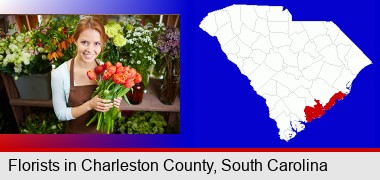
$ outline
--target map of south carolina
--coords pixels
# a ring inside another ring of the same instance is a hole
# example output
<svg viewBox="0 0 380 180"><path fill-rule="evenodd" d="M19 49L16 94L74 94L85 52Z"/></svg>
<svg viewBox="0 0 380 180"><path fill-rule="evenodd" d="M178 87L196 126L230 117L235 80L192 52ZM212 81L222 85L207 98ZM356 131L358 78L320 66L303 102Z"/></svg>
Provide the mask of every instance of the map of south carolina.
<svg viewBox="0 0 380 180"><path fill-rule="evenodd" d="M287 141L295 137L297 133L305 129L306 125L316 119L320 118L332 108L340 103L350 93L352 83L361 70L372 63L370 59L332 22L322 21L292 21L292 17L289 11L280 6L233 5L223 9L211 12L200 22L200 27L211 36L217 38L222 50L226 54L227 58L239 68L242 74L248 77L251 85L256 93L264 98L269 110L269 117L276 121L280 139Z"/></svg>

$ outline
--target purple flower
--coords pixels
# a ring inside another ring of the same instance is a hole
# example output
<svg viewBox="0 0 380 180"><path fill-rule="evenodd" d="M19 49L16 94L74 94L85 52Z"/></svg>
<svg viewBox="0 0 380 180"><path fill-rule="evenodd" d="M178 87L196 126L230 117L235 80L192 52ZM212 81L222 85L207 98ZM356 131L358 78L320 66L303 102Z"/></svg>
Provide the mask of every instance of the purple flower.
<svg viewBox="0 0 380 180"><path fill-rule="evenodd" d="M174 59L179 59L180 45L180 32L178 28L167 28L159 37L157 43L158 49L159 47L160 52Z"/></svg>

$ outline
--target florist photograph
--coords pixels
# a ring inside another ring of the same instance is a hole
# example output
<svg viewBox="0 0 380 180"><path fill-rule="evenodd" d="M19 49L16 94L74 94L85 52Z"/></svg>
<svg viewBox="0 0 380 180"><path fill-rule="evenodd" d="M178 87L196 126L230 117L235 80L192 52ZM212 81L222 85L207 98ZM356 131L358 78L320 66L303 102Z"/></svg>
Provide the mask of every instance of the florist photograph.
<svg viewBox="0 0 380 180"><path fill-rule="evenodd" d="M153 134L180 134L180 15L172 15L0 15L0 101L0 134Z"/></svg>

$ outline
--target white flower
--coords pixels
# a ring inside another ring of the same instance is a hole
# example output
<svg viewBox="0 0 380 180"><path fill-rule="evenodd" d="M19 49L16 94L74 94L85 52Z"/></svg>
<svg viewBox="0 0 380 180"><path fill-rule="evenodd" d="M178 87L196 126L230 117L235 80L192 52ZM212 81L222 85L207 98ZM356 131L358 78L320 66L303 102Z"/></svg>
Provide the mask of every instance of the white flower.
<svg viewBox="0 0 380 180"><path fill-rule="evenodd" d="M21 42L19 43L23 42L23 40L24 38L20 35L19 35L16 37L16 41Z"/></svg>
<svg viewBox="0 0 380 180"><path fill-rule="evenodd" d="M135 63L140 64L141 64L141 60L140 62L139 60Z"/></svg>
<svg viewBox="0 0 380 180"><path fill-rule="evenodd" d="M20 58L21 61L26 65L28 65L30 63L30 59L31 55L30 53L22 52Z"/></svg>
<svg viewBox="0 0 380 180"><path fill-rule="evenodd" d="M14 70L16 73L20 73L22 69L22 64L17 64L14 66Z"/></svg>
<svg viewBox="0 0 380 180"><path fill-rule="evenodd" d="M17 52L18 51L18 47L14 44L10 44L9 47L9 49L13 52Z"/></svg>
<svg viewBox="0 0 380 180"><path fill-rule="evenodd" d="M134 41L132 39L128 39L127 42L129 44L134 44Z"/></svg>

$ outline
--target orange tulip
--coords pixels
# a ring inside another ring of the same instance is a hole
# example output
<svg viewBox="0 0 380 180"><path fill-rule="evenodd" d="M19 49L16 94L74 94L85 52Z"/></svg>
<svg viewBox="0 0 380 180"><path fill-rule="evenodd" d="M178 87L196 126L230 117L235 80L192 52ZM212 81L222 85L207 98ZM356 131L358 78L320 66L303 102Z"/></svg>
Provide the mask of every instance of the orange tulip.
<svg viewBox="0 0 380 180"><path fill-rule="evenodd" d="M118 62L115 64L116 68L122 67L122 63L120 62Z"/></svg>
<svg viewBox="0 0 380 180"><path fill-rule="evenodd" d="M106 69L111 66L112 66L112 63L109 61L108 61L104 63L104 68Z"/></svg>
<svg viewBox="0 0 380 180"><path fill-rule="evenodd" d="M87 70L87 75L90 80L92 80L96 79L96 75L95 72L94 72L90 70L88 72Z"/></svg>
<svg viewBox="0 0 380 180"><path fill-rule="evenodd" d="M125 72L125 68L121 66L122 67L116 67L116 74L120 73L124 73ZM116 63L116 65L117 65L117 64Z"/></svg>
<svg viewBox="0 0 380 180"><path fill-rule="evenodd" d="M112 75L115 74L116 70L116 67L111 65L112 66L110 66L106 68L108 72L110 72Z"/></svg>
<svg viewBox="0 0 380 180"><path fill-rule="evenodd" d="M137 73L134 79L134 83L136 84L141 82L142 80L142 76L138 73Z"/></svg>
<svg viewBox="0 0 380 180"><path fill-rule="evenodd" d="M124 84L127 78L124 74L114 74L113 77L113 79L112 79L114 83L119 84Z"/></svg>
<svg viewBox="0 0 380 180"><path fill-rule="evenodd" d="M126 88L130 88L134 86L134 81L131 79L127 79L124 84L125 89Z"/></svg>
<svg viewBox="0 0 380 180"><path fill-rule="evenodd" d="M134 78L135 77L137 72L136 69L132 68L130 70L129 68L129 72L128 70L130 78Z"/></svg>
<svg viewBox="0 0 380 180"><path fill-rule="evenodd" d="M100 65L95 68L95 73L98 74L102 74L104 71L105 70L103 65Z"/></svg>
<svg viewBox="0 0 380 180"><path fill-rule="evenodd" d="M111 73L107 72L106 71L103 75L103 79L106 80L107 80L113 75Z"/></svg>

